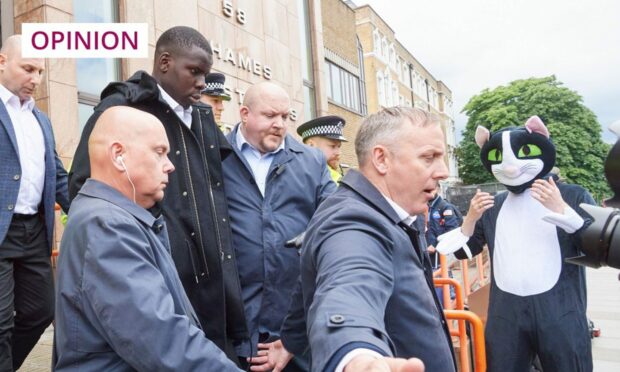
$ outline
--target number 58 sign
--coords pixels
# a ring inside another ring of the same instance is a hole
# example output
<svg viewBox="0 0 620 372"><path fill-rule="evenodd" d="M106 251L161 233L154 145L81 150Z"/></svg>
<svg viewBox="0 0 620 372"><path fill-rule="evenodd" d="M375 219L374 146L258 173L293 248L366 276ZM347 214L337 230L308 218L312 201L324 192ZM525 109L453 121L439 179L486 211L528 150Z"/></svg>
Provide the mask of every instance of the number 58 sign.
<svg viewBox="0 0 620 372"><path fill-rule="evenodd" d="M235 11L231 0L222 0L222 11L224 15L230 18L235 17L238 23L242 25L246 23L246 11L238 7Z"/></svg>

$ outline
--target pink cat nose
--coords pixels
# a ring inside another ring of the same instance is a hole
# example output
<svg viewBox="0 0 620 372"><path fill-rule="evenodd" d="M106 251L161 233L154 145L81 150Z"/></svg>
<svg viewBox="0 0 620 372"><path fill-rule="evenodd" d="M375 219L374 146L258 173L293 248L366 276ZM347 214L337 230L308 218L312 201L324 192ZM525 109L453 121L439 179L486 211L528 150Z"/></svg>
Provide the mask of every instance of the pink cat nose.
<svg viewBox="0 0 620 372"><path fill-rule="evenodd" d="M518 167L509 165L505 165L503 169L506 176L513 178L517 176L518 174Z"/></svg>

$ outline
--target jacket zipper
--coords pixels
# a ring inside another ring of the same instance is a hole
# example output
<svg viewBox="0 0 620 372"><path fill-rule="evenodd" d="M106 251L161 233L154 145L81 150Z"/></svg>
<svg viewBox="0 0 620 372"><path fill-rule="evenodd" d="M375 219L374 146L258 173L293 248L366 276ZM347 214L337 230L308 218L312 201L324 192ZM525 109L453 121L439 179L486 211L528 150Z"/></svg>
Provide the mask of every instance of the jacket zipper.
<svg viewBox="0 0 620 372"><path fill-rule="evenodd" d="M184 149L185 162L187 173L189 180L189 186L191 190L191 196L193 204L195 217L197 225L198 235L198 240L201 248L200 255L203 261L204 265L204 272L201 272L201 276L207 275L208 278L209 272L206 259L206 255L204 251L204 245L201 231L201 227L195 195L192 178L190 170L186 144L185 137L181 123L177 121L179 126L182 141Z"/></svg>
<svg viewBox="0 0 620 372"><path fill-rule="evenodd" d="M196 283L198 284L199 281L194 259L193 256L193 255L189 241L186 239L185 238L186 248L187 246L188 253L192 267L194 274Z"/></svg>
<svg viewBox="0 0 620 372"><path fill-rule="evenodd" d="M221 261L225 260L224 259L224 252L222 248L220 230L218 227L219 221L216 209L216 206L212 187L208 165L208 159L206 155L206 151L200 144L201 143L205 143L204 133L203 130L201 116L202 111L198 108L198 112L199 124L200 124L199 129L201 137L200 139L199 147L205 160L204 167L207 177L207 181L210 200L213 208L211 208L214 225L214 229L216 234L216 238Z"/></svg>

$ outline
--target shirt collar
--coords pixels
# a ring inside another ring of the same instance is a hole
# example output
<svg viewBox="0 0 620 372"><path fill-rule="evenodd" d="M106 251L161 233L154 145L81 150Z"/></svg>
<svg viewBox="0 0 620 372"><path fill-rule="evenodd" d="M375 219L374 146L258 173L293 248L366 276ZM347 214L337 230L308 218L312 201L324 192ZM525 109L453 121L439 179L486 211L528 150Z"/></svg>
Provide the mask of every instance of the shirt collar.
<svg viewBox="0 0 620 372"><path fill-rule="evenodd" d="M256 148L247 141L243 134L241 130L241 124L239 124L236 134L235 138L235 142L236 146L239 151L243 151L244 147L244 145L246 145L255 151L259 152L260 153ZM271 152L265 154L265 155L270 154L275 154L284 149L285 147L285 142L286 138L285 138L277 149Z"/></svg>
<svg viewBox="0 0 620 372"><path fill-rule="evenodd" d="M34 99L31 97L22 104L20 102L19 97L18 97L1 84L0 85L0 98L5 106L9 105L11 101L17 102L17 106L21 108L25 106L28 111L32 111L34 107L35 103Z"/></svg>
<svg viewBox="0 0 620 372"><path fill-rule="evenodd" d="M413 216L409 215L406 211L391 199L383 194L382 195L389 204L394 210L397 214L400 220L404 223L409 226L416 220L417 216Z"/></svg>
<svg viewBox="0 0 620 372"><path fill-rule="evenodd" d="M189 115L191 118L191 114L193 109L191 105L186 109L175 100L164 90L162 86L158 84L159 85L157 85L160 91L162 97L167 104L177 113L187 116ZM185 123L185 121L181 116L181 118Z"/></svg>

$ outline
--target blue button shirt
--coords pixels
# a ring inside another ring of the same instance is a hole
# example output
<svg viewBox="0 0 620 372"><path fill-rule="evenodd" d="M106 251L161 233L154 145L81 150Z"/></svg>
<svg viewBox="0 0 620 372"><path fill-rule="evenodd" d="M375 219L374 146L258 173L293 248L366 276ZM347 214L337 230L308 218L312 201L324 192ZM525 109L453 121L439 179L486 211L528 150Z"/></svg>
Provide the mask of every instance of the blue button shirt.
<svg viewBox="0 0 620 372"><path fill-rule="evenodd" d="M248 142L242 134L241 128L237 129L236 141L236 145L247 162L250 167L254 177L254 179L263 197L265 196L266 179L267 179L268 172L276 154L284 149L284 139L278 148L272 152L263 154Z"/></svg>

